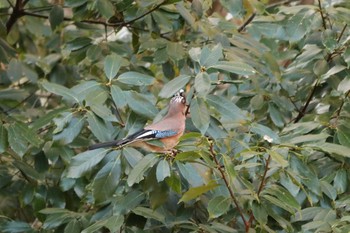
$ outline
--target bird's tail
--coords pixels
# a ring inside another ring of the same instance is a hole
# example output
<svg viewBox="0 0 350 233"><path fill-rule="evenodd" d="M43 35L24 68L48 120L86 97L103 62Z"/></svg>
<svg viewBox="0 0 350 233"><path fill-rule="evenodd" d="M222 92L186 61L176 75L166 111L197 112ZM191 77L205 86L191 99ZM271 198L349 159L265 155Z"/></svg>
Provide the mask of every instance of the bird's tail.
<svg viewBox="0 0 350 233"><path fill-rule="evenodd" d="M93 145L89 147L89 150L92 150L100 148L111 147L122 147L130 142L130 140L126 138L127 139L123 139L114 141L99 143Z"/></svg>

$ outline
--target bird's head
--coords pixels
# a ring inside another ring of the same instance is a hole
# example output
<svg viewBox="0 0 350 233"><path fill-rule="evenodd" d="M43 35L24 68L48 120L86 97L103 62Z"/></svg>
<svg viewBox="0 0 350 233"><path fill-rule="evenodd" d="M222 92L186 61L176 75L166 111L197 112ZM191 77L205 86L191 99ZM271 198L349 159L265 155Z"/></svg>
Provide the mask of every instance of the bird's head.
<svg viewBox="0 0 350 233"><path fill-rule="evenodd" d="M175 93L170 102L169 109L169 114L172 114L180 112L185 113L186 105L186 100L185 93L183 89L182 89Z"/></svg>

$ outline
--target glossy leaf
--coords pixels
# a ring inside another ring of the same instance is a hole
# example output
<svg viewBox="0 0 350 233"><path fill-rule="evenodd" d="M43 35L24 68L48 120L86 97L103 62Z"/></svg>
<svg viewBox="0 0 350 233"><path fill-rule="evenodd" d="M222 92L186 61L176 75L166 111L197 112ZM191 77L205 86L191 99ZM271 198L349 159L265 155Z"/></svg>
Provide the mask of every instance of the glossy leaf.
<svg viewBox="0 0 350 233"><path fill-rule="evenodd" d="M116 216L112 216L103 220L98 221L92 225L80 232L85 233L92 233L97 231L100 229L105 227L106 228L110 230L108 231L114 232L119 230L122 225L124 220L124 216L120 215Z"/></svg>
<svg viewBox="0 0 350 233"><path fill-rule="evenodd" d="M123 58L114 53L111 53L113 54L107 56L104 61L104 70L105 74L110 81L116 76L121 66L122 59Z"/></svg>
<svg viewBox="0 0 350 233"><path fill-rule="evenodd" d="M141 159L131 171L127 179L127 182L129 186L131 186L136 183L138 183L144 179L144 176L145 172L156 164L158 160L158 157L153 154L148 154L148 155Z"/></svg>
<svg viewBox="0 0 350 233"><path fill-rule="evenodd" d="M126 72L120 75L119 76L117 80L122 83L130 85L139 86L145 86L152 85L154 82L154 78L151 76L144 74L132 71L128 72Z"/></svg>
<svg viewBox="0 0 350 233"><path fill-rule="evenodd" d="M51 10L50 12L49 19L52 30L54 30L63 22L64 18L64 12L61 6L57 5L54 5Z"/></svg>
<svg viewBox="0 0 350 233"><path fill-rule="evenodd" d="M87 172L91 171L94 167L96 165L101 161L108 152L109 150L101 148L101 149L86 151L77 155L72 159L67 171L67 177L72 178L78 178L84 176Z"/></svg>
<svg viewBox="0 0 350 233"><path fill-rule="evenodd" d="M61 85L55 84L56 83L51 83L44 81L43 83L42 81L42 86L48 91L54 94L59 95L70 101L74 102L75 103L79 103L79 100L77 96L69 89Z"/></svg>
<svg viewBox="0 0 350 233"><path fill-rule="evenodd" d="M191 118L193 123L200 132L204 135L207 130L209 126L209 122L210 118L208 110L204 101L200 98L193 98L190 105L191 113Z"/></svg>
<svg viewBox="0 0 350 233"><path fill-rule="evenodd" d="M210 218L215 218L219 217L227 212L230 206L231 202L230 198L222 196L217 196L210 200L208 204L208 210Z"/></svg>
<svg viewBox="0 0 350 233"><path fill-rule="evenodd" d="M164 85L162 89L159 94L159 96L164 98L168 98L175 94L178 91L184 87L189 81L191 77L187 75L181 75L173 79Z"/></svg>
<svg viewBox="0 0 350 233"><path fill-rule="evenodd" d="M191 188L186 192L183 195L179 201L179 203L182 202L187 202L198 197L199 196L209 191L214 189L219 186L215 181L211 180L208 184L201 186Z"/></svg>
<svg viewBox="0 0 350 233"><path fill-rule="evenodd" d="M219 70L226 71L230 73L233 73L241 75L254 75L256 72L254 68L247 64L241 62L235 61L229 61L231 62L223 61L219 61L221 62L217 62L215 65L211 65L211 66L207 68L211 68Z"/></svg>
<svg viewBox="0 0 350 233"><path fill-rule="evenodd" d="M198 93L199 96L204 97L209 93L211 85L211 81L209 76L208 73L204 72L201 72L195 77L195 81L194 85L195 89Z"/></svg>
<svg viewBox="0 0 350 233"><path fill-rule="evenodd" d="M170 177L170 168L168 162L166 160L162 160L158 163L157 167L156 172L157 181L160 182L164 180L165 178Z"/></svg>
<svg viewBox="0 0 350 233"><path fill-rule="evenodd" d="M95 198L97 202L103 202L109 199L114 193L115 192L120 180L121 174L121 168L120 151L114 151L109 154L109 156L113 158L108 163L104 165L96 175L92 184L94 197ZM103 192L100 191L103 190Z"/></svg>

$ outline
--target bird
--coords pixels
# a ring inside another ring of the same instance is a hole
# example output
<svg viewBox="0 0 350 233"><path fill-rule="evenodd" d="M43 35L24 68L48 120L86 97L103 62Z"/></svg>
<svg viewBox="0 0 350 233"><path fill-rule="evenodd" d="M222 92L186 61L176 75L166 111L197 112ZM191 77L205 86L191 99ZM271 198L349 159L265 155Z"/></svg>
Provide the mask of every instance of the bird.
<svg viewBox="0 0 350 233"><path fill-rule="evenodd" d="M180 138L183 134L185 129L186 111L186 99L183 88L175 94L170 101L168 111L166 115L159 121L155 123L148 125L142 129L120 140L116 140L108 142L98 143L93 145L89 147L89 150L108 147L114 147L118 149L122 148L125 146L139 147L147 151L161 153L171 153L175 152L173 148L178 144ZM150 140L158 140L162 143L155 144L151 144Z"/></svg>

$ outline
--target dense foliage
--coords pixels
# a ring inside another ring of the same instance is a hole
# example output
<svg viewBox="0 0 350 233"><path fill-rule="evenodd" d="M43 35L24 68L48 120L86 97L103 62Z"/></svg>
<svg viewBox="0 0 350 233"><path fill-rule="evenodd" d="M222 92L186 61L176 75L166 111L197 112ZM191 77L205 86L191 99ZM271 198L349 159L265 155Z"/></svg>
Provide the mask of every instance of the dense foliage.
<svg viewBox="0 0 350 233"><path fill-rule="evenodd" d="M75 0L55 1L33 0L9 0L0 2L0 232L274 232L350 232L350 101L350 3L346 0L331 1L327 0L315 1L313 5L302 5L297 1L282 1L288 4L238 0L221 2L223 10L212 10L212 1L196 0L191 1ZM185 88L190 109L185 133L177 147L180 152L174 157L162 154L154 154L128 147L121 150L105 149L87 150L88 145L124 137L163 115L170 97L181 88ZM225 10L232 15L232 19L225 19Z"/></svg>

